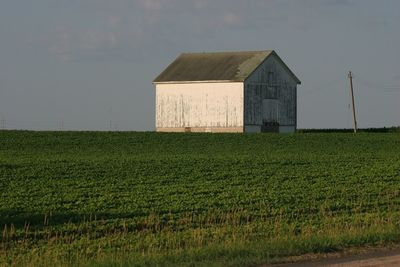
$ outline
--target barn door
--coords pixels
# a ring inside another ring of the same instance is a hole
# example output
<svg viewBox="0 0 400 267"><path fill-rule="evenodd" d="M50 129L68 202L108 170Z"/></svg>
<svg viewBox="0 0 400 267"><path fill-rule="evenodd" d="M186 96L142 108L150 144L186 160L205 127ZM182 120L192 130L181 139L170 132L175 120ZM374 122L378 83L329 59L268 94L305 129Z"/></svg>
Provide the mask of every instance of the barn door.
<svg viewBox="0 0 400 267"><path fill-rule="evenodd" d="M265 132L274 132L279 130L278 117L278 104L277 99L263 99L263 122L262 131Z"/></svg>

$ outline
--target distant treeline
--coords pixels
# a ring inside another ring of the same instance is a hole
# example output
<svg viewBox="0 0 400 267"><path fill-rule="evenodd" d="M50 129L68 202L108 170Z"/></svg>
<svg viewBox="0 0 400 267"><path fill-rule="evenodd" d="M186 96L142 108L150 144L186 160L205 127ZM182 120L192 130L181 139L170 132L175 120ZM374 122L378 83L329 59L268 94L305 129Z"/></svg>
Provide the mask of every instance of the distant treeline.
<svg viewBox="0 0 400 267"><path fill-rule="evenodd" d="M344 133L353 132L353 129L298 129L297 132L302 133L336 133ZM359 132L363 132L382 133L387 133L400 132L400 126L396 127L392 127L374 128L368 128L358 129Z"/></svg>

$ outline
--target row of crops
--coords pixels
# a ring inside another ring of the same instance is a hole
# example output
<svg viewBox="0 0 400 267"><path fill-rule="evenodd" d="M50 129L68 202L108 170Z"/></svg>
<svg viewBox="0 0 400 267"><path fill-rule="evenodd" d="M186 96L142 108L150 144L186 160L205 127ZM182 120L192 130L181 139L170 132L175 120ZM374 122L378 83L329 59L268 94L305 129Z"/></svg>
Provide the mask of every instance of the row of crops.
<svg viewBox="0 0 400 267"><path fill-rule="evenodd" d="M389 244L400 240L400 133L304 133L287 135L271 134L182 134L122 132L50 132L0 131L0 225L2 233L0 248L0 263L22 265L105 264L109 261L132 265L219 265L255 265L280 260L287 256L311 252L328 252L355 246Z"/></svg>

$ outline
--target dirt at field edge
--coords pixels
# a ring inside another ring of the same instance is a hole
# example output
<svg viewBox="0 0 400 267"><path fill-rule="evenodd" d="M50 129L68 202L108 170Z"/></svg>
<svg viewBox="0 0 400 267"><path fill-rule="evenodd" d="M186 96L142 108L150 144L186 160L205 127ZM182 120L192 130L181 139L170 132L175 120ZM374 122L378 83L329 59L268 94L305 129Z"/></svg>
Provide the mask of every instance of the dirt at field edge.
<svg viewBox="0 0 400 267"><path fill-rule="evenodd" d="M361 248L351 249L338 253L316 254L308 254L290 257L283 260L285 263L268 265L264 265L260 267L318 267L322 266L331 267L337 267L341 266L346 267L374 267L379 266L396 267L400 266L400 244L395 246L387 247Z"/></svg>

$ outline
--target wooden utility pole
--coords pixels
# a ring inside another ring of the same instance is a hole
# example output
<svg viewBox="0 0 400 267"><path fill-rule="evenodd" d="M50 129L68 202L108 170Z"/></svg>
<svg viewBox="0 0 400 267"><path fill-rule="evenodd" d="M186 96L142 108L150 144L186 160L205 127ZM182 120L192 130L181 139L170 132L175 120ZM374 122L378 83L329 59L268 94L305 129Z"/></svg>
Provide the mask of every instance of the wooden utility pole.
<svg viewBox="0 0 400 267"><path fill-rule="evenodd" d="M356 118L355 103L354 99L353 84L353 78L352 73L350 70L348 76L350 84L350 89L352 101L353 118L354 126L354 133L357 133L357 122Z"/></svg>

